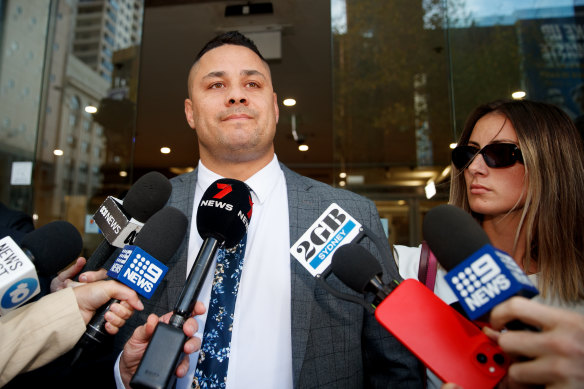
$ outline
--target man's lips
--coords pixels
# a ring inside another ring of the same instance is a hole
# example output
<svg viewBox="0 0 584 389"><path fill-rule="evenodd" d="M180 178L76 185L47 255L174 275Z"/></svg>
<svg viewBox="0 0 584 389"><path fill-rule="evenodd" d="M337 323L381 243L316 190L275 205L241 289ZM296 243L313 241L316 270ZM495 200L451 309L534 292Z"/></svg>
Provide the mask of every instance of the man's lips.
<svg viewBox="0 0 584 389"><path fill-rule="evenodd" d="M225 121L230 120L245 119L249 119L252 117L248 115L240 113L241 114L234 114L226 116L223 120Z"/></svg>

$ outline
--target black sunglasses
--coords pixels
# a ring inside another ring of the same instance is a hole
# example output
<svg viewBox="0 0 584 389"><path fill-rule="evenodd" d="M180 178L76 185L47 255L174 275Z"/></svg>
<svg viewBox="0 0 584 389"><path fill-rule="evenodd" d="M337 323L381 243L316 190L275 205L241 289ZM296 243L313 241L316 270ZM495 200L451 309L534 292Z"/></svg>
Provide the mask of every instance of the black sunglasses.
<svg viewBox="0 0 584 389"><path fill-rule="evenodd" d="M521 151L517 145L510 143L493 143L487 145L481 149L473 146L459 146L452 150L452 161L456 168L461 170L467 167L478 154L481 154L487 166L493 168L499 168L512 166L515 162L519 162L523 164L523 159Z"/></svg>

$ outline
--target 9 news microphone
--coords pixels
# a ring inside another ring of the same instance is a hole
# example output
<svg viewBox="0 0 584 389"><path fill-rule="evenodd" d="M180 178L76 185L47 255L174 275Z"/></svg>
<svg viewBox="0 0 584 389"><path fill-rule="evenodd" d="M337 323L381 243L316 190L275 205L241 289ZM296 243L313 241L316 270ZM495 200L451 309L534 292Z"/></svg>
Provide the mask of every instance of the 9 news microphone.
<svg viewBox="0 0 584 389"><path fill-rule="evenodd" d="M344 283L355 291L372 296L376 320L391 333L441 379L446 382L452 382L467 388L492 389L506 373L508 361L503 352L495 342L491 340L476 326L440 299L424 285L413 279L403 281L397 285L385 285L382 281L382 269L378 261L364 247L354 243L349 243L338 248L334 254L331 265L332 272Z"/></svg>
<svg viewBox="0 0 584 389"><path fill-rule="evenodd" d="M470 214L459 208L451 205L440 205L430 210L426 215L423 222L423 232L427 243L439 262L448 272L444 278L457 297L468 318L474 320L488 321L487 314L498 304L516 295L530 298L540 293L527 276L508 254L492 246L486 233ZM536 329L516 321L508 323L508 329Z"/></svg>
<svg viewBox="0 0 584 389"><path fill-rule="evenodd" d="M96 270L102 267L111 256L117 248L122 248L127 244L133 244L137 234L148 219L165 205L169 198L172 189L169 180L159 172L149 172L138 179L130 188L122 201L109 195L98 209L93 218L105 238L89 258L83 270Z"/></svg>
<svg viewBox="0 0 584 389"><path fill-rule="evenodd" d="M150 218L141 230L135 241L135 245L126 245L108 272L108 276L128 286L144 297L150 298L162 280L168 269L164 264L174 255L184 238L188 224L186 216L178 209L171 207L164 207ZM111 305L120 301L113 299L98 311L87 327L86 331L76 345L77 350L71 364L76 363L84 349L89 349L103 342L108 335L105 329L105 314Z"/></svg>
<svg viewBox="0 0 584 389"><path fill-rule="evenodd" d="M13 239L7 236L0 240L0 314L4 314L22 305L40 292L40 287L37 273L42 276L51 277L78 257L82 248L82 239L76 228L71 224L65 221L54 221L26 234L21 241L20 246L15 243Z"/></svg>
<svg viewBox="0 0 584 389"><path fill-rule="evenodd" d="M143 357L130 383L133 388L166 388L172 381L186 338L182 329L184 323L192 314L196 301L217 251L222 246L229 248L238 244L246 233L252 214L253 204L248 186L243 182L232 179L219 179L209 186L203 195L197 211L197 229L204 241L196 258L185 285L174 308L169 324L159 322Z"/></svg>

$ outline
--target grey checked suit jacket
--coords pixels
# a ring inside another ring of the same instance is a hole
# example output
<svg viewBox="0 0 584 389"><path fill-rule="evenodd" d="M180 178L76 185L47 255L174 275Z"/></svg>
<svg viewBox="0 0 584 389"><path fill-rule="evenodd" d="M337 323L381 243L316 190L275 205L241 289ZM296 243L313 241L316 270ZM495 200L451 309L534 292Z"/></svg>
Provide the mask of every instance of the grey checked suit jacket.
<svg viewBox="0 0 584 389"><path fill-rule="evenodd" d="M320 287L315 280L297 260L291 257L290 262L291 267L293 380L295 388L394 388L423 388L421 367L416 359L394 338L386 331L359 305L337 299ZM335 202L356 219L380 236L384 234L374 203L352 192L341 190L297 174L281 164L285 176L288 195L291 245L303 234L331 203ZM163 282L150 300L143 300L146 309L135 313L121 330L117 340L117 347L121 348L136 326L143 324L148 314L152 312L161 315L172 310L184 285L187 269L188 236L193 223L189 223L189 229L181 246L168 264L169 270ZM168 204L181 210L191 219L197 175L195 171L171 179L173 190ZM330 285L346 293L355 294L332 275L327 278ZM364 238L366 248L379 258L376 246ZM389 270L384 266L384 274L391 274L395 278L399 276L395 266ZM390 250L388 245L384 249Z"/></svg>

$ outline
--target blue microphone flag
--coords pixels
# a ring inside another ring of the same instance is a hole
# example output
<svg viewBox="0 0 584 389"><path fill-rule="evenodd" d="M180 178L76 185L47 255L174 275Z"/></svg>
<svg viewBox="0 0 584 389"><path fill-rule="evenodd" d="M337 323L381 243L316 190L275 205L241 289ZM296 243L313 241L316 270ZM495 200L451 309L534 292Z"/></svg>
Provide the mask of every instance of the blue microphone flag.
<svg viewBox="0 0 584 389"><path fill-rule="evenodd" d="M153 294L161 282L169 268L156 259L138 246L126 245L117 258L107 274L111 278L123 283L128 286L139 294L149 299Z"/></svg>
<svg viewBox="0 0 584 389"><path fill-rule="evenodd" d="M448 272L445 277L447 282L471 320L477 319L500 303L516 295L530 298L540 293L527 276L509 255L487 243Z"/></svg>

